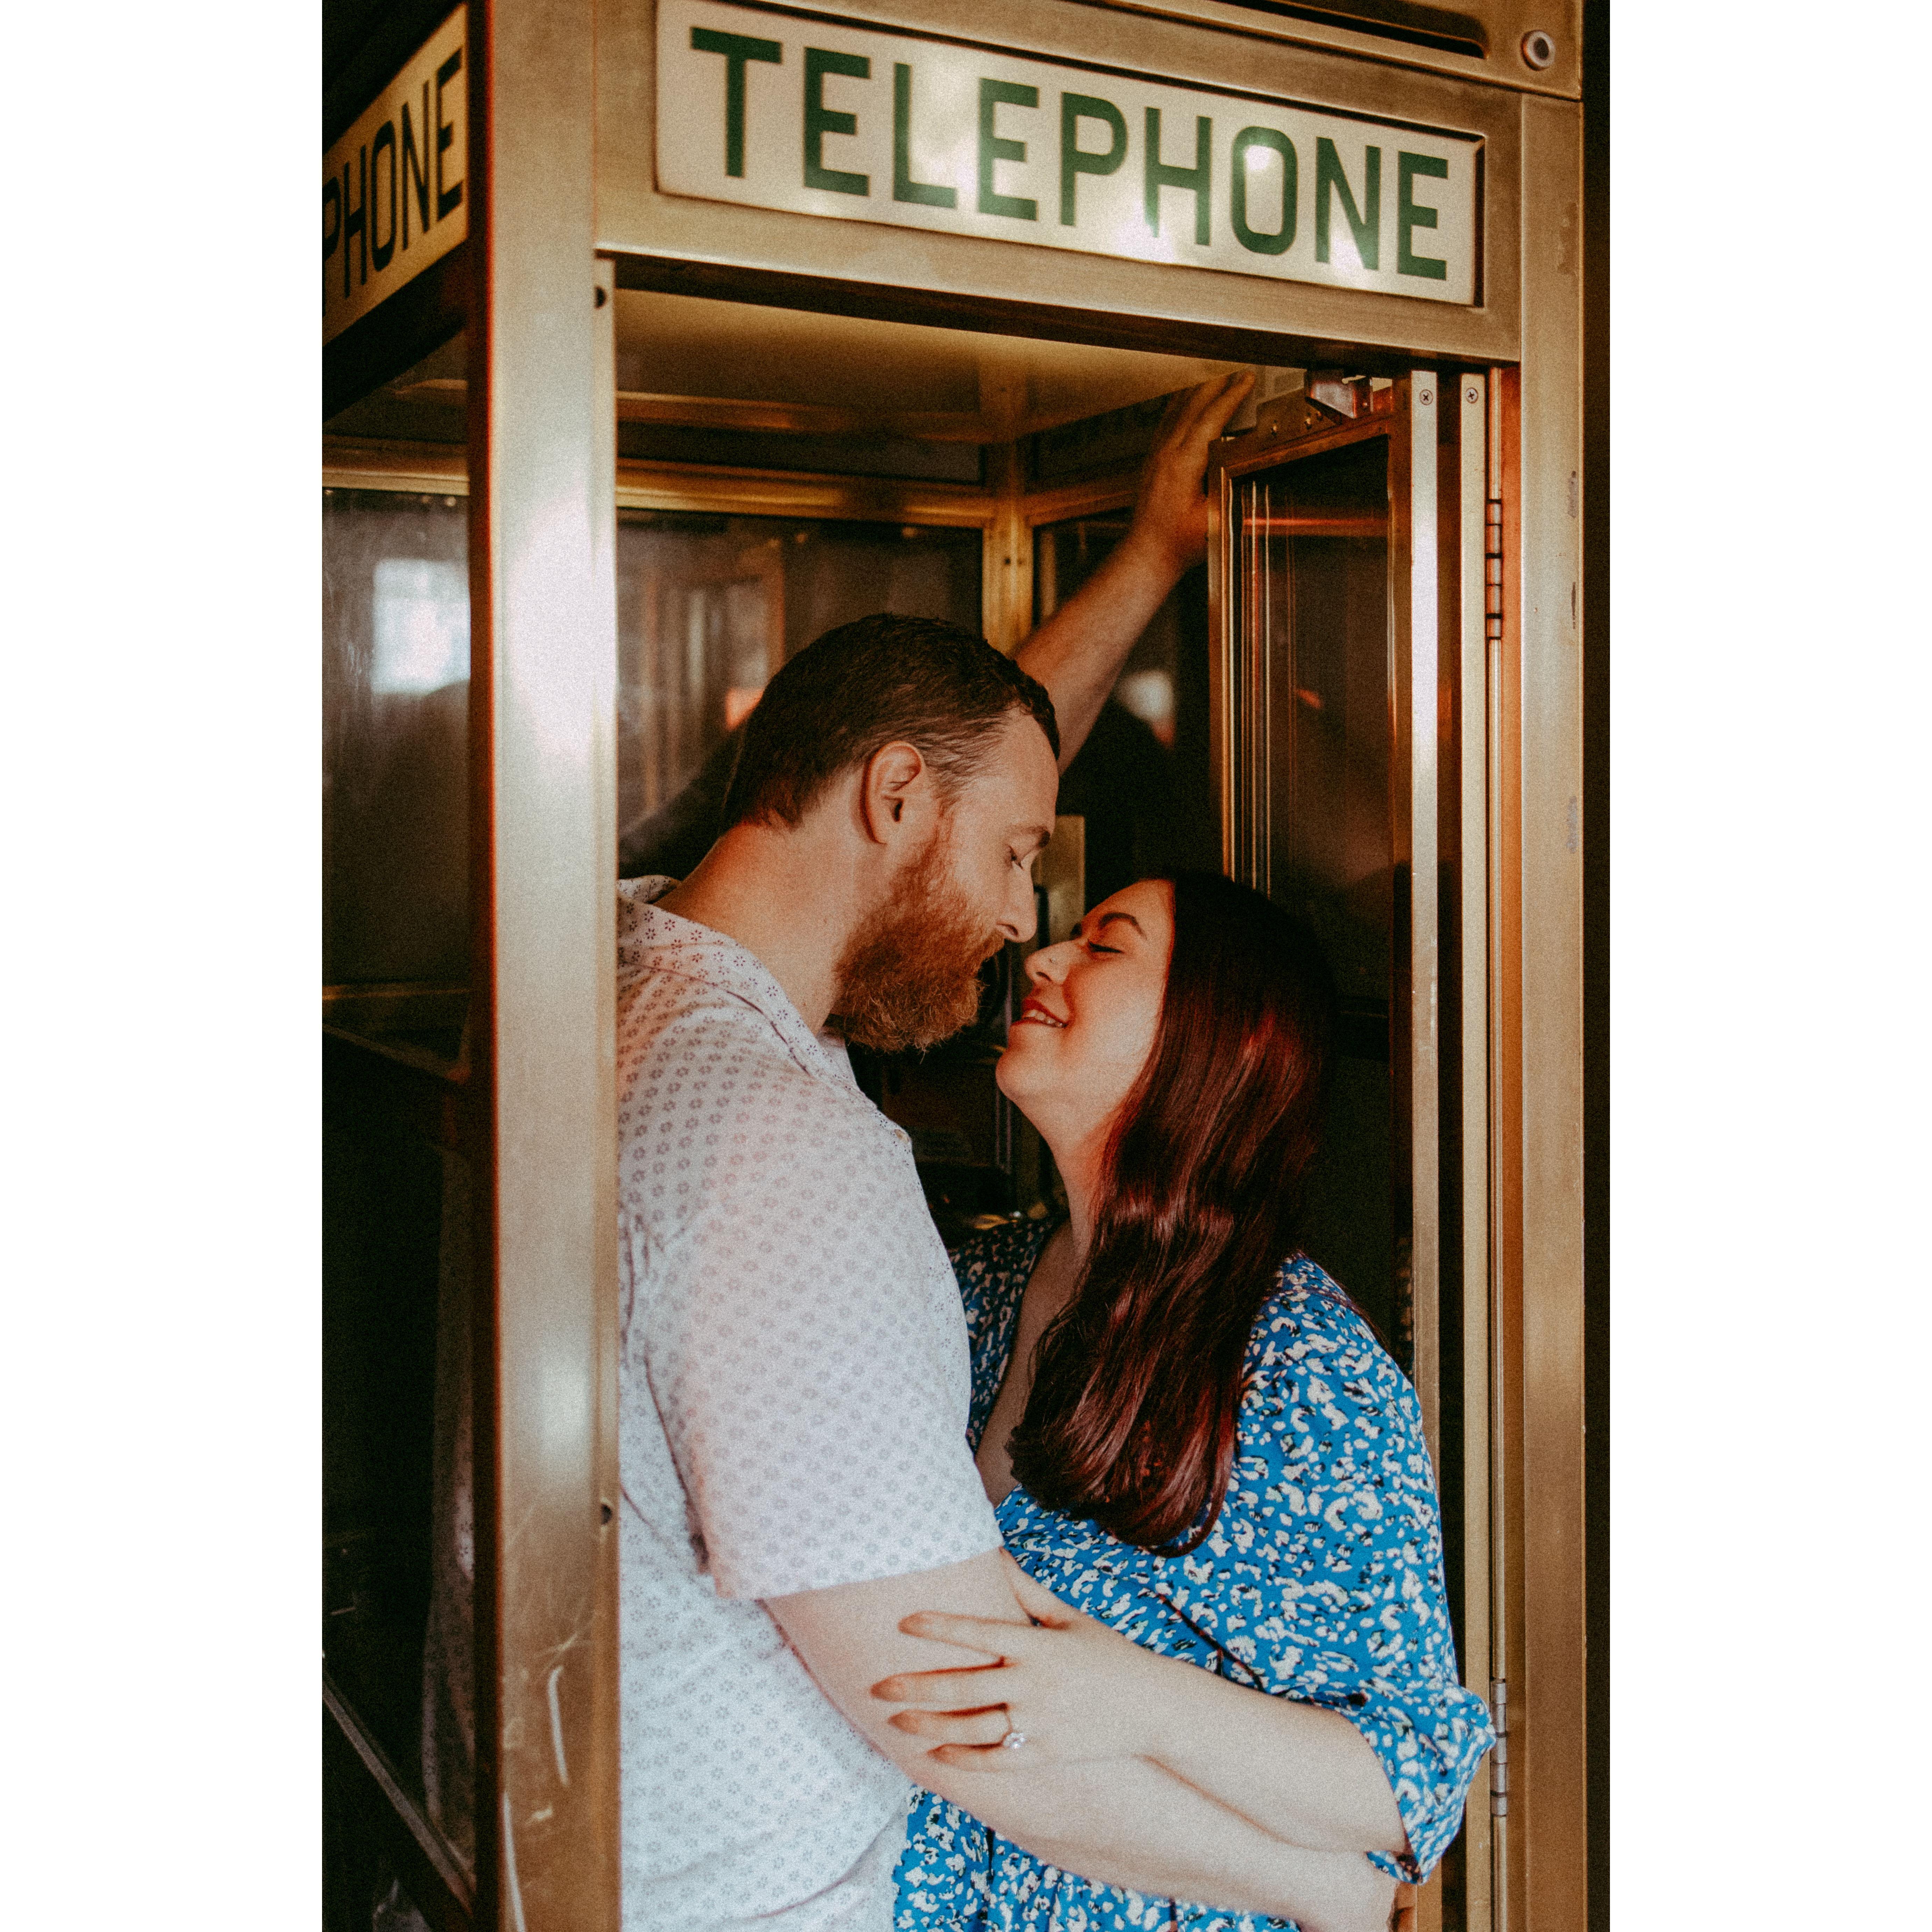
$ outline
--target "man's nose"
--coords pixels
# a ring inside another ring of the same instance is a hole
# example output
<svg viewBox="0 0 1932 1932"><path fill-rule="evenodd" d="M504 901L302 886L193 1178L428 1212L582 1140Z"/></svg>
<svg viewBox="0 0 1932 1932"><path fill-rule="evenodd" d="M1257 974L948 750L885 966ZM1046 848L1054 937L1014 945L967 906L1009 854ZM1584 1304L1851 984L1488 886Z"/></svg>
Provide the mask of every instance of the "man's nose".
<svg viewBox="0 0 1932 1932"><path fill-rule="evenodd" d="M1035 895L1030 874L1019 877L1016 890L1010 894L1009 904L998 925L1000 931L1012 942L1022 944L1032 938L1038 928Z"/></svg>

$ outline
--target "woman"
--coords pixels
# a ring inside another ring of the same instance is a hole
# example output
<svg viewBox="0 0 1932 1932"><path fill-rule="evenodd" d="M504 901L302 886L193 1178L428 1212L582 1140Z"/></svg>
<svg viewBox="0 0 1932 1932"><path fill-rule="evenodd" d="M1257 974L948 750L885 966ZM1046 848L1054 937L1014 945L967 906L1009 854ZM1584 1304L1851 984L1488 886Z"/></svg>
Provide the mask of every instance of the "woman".
<svg viewBox="0 0 1932 1932"><path fill-rule="evenodd" d="M998 1228L956 1256L974 1350L972 1439L1033 1628L927 1613L901 1627L995 1660L885 1679L873 1694L905 1706L890 1721L934 1743L935 1758L993 1776L1019 1763L1144 1756L1289 1845L1366 1856L1390 1875L1423 1876L1454 1836L1465 1792L1492 1736L1482 1701L1459 1684L1444 1596L1437 1504L1415 1395L1345 1293L1296 1246L1300 1186L1316 1147L1334 996L1312 938L1262 896L1210 874L1131 886L1028 962L1033 987L998 1067L998 1082L1050 1145L1068 1195L1066 1220ZM1093 1932L1178 1924L1243 1930L1326 1916L1317 1898L1286 1898L1275 1920L1140 1897L1048 1866L936 1795L919 1795L898 1873L897 1932L980 1927Z"/></svg>

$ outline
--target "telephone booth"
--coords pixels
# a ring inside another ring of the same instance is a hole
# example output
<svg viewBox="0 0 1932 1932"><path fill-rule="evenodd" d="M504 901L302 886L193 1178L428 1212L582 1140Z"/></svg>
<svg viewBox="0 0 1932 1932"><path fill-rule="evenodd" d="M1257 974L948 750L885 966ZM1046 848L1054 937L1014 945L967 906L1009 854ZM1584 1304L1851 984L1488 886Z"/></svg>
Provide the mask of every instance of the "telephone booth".
<svg viewBox="0 0 1932 1932"><path fill-rule="evenodd" d="M1132 878L1175 864L1217 866L1307 914L1326 949L1342 999L1340 1071L1308 1246L1358 1296L1422 1398L1441 1495L1452 1613L1465 1680L1490 1702L1501 1739L1442 1870L1416 1897L1417 1924L1504 1929L1582 1925L1586 1916L1582 949L1582 16L1579 1L881 0L806 13L760 0L484 0L392 11L332 76L322 190L325 615L325 1904L330 1932L420 1924L540 1932L618 1928L614 884L620 872L682 869L713 834L732 734L772 671L832 625L882 608L944 616L1010 650L1077 588L1126 530L1136 476L1166 397L1233 367L1257 381L1216 448L1206 564L1183 578L1131 656L1079 758L1038 875L1042 939ZM861 1061L877 1102L910 1134L943 1231L1052 1210L1051 1159L992 1082L1020 950L995 964L978 1024L924 1060Z"/></svg>

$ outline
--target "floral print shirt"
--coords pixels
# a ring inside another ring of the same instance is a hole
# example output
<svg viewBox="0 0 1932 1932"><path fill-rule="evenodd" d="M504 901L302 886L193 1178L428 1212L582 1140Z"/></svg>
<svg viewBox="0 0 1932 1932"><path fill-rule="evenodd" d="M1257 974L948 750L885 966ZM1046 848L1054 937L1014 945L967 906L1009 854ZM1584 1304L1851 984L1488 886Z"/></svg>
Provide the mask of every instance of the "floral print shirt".
<svg viewBox="0 0 1932 1932"><path fill-rule="evenodd" d="M1094 1523L1047 1509L1016 1486L996 1512L1006 1548L1030 1575L1063 1599L1161 1654L1183 1658L1250 1687L1336 1709L1354 1723L1383 1764L1409 1837L1410 1856L1367 1855L1383 1870L1413 1882L1428 1874L1456 1834L1466 1792L1494 1736L1484 1701L1460 1683L1445 1598L1437 1498L1416 1394L1338 1286L1310 1258L1286 1262L1249 1342L1234 1465L1223 1507L1207 1540L1186 1556L1165 1556L1121 1542ZM1038 1860L946 1799L916 1794L898 1873L894 1932L1280 1932L1293 1922L1154 1898L1090 1882ZM976 1450L1005 1372L1024 1289L1051 1227L1022 1222L974 1238L954 1256L973 1350L970 1438Z"/></svg>

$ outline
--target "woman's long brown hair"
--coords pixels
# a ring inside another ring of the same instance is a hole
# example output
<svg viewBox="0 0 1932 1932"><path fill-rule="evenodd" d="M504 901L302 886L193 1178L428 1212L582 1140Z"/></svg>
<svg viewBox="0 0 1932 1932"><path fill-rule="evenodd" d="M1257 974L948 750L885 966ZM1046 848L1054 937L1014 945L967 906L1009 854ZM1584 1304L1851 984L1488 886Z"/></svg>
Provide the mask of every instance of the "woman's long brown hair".
<svg viewBox="0 0 1932 1932"><path fill-rule="evenodd" d="M1117 1118L1108 1147L1106 1182L1086 1264L1067 1305L1040 1341L1028 1405L1010 1444L1014 1474L1042 1504L1096 1522L1123 1540L1151 1549L1192 1550L1206 1536L1220 1510L1231 1474L1245 1352L1255 1322L1285 1258L1295 1251L1304 1180L1317 1148L1335 1012L1332 982L1311 932L1261 894L1215 874L1183 872L1173 876L1174 939L1161 1016L1149 1060Z"/></svg>

